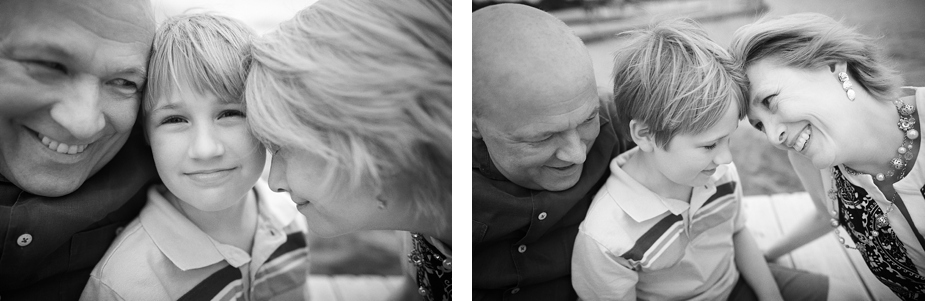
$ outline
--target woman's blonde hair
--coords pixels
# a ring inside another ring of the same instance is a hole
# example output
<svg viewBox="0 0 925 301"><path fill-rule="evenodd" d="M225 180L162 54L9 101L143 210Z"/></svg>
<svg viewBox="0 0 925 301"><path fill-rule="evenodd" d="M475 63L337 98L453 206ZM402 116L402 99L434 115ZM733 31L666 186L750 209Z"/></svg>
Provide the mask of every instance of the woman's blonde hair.
<svg viewBox="0 0 925 301"><path fill-rule="evenodd" d="M240 103L243 99L244 86L250 63L250 45L255 33L242 22L227 17L210 14L188 14L170 17L162 23L157 30L152 48L148 71L148 80L144 91L143 112L148 113L156 104L159 99L168 95L175 89L188 86L198 92L206 92L214 94L221 101L231 103Z"/></svg>
<svg viewBox="0 0 925 301"><path fill-rule="evenodd" d="M743 70L753 63L761 59L772 58L783 65L798 68L817 68L842 62L847 63L847 71L851 79L862 86L876 98L884 100L892 99L897 95L899 86L902 80L893 67L888 65L882 51L874 39L857 32L852 28L844 26L837 21L827 16L814 13L798 13L775 18L763 18L756 22L739 28L734 34L730 50L739 67Z"/></svg>
<svg viewBox="0 0 925 301"><path fill-rule="evenodd" d="M342 191L359 188L363 183L371 183L378 193L390 188L410 188L416 211L449 222L448 213L451 196L451 6L449 0L381 1L376 0L328 1L322 0L297 14L293 19L283 23L278 30L256 41L253 47L254 62L245 93L249 122L255 135L271 148L283 148L309 152L326 159L328 183L299 183L293 185L334 185L346 180L346 185L337 185Z"/></svg>
<svg viewBox="0 0 925 301"><path fill-rule="evenodd" d="M689 19L675 19L656 24L650 28L623 33L621 36L629 39L615 55L613 79L613 97L624 131L628 131L629 120L636 120L647 126L659 147L666 147L675 135L700 133L714 126L733 103L738 103L738 119L744 118L746 113L745 98L743 94L745 82L743 73L735 67L731 58L724 48L709 39L705 31Z"/></svg>

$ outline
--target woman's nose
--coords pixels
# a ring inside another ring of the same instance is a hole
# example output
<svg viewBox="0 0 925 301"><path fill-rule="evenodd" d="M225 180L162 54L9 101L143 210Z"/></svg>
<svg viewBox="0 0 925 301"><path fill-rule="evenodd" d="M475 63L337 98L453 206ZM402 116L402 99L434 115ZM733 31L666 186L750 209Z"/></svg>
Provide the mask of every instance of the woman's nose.
<svg viewBox="0 0 925 301"><path fill-rule="evenodd" d="M271 166L269 175L268 180L269 187L274 191L279 192L289 192L288 184L286 180L285 173L285 163L280 160L279 156L273 155L271 162Z"/></svg>

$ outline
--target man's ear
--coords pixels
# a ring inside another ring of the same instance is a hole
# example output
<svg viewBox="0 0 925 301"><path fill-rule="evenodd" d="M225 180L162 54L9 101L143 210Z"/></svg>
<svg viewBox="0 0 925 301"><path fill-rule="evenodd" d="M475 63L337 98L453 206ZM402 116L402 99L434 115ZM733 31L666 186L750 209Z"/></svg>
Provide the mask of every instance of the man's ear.
<svg viewBox="0 0 925 301"><path fill-rule="evenodd" d="M632 139L642 151L647 152L652 152L657 146L655 142L654 137L651 132L649 127L641 122L634 119L629 121L629 132Z"/></svg>
<svg viewBox="0 0 925 301"><path fill-rule="evenodd" d="M479 130L476 121L477 117L473 115L472 118L472 137L476 139L482 139L482 135Z"/></svg>

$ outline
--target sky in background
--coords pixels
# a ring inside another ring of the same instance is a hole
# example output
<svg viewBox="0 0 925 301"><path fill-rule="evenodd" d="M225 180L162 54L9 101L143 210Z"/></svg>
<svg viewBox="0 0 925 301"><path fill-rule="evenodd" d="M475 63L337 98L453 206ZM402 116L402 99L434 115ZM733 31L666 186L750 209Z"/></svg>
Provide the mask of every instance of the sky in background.
<svg viewBox="0 0 925 301"><path fill-rule="evenodd" d="M265 0L261 1L247 0L152 0L156 19L158 23L168 17L183 13L189 9L194 9L189 12L210 12L238 19L250 26L259 34L263 34L276 28L280 22L292 18L296 12L313 4L317 0Z"/></svg>

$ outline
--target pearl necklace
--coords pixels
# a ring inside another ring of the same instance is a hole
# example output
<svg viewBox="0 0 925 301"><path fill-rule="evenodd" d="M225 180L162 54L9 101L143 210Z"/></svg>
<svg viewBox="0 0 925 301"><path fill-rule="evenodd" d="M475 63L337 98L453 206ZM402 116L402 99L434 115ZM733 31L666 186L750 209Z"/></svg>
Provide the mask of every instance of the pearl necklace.
<svg viewBox="0 0 925 301"><path fill-rule="evenodd" d="M907 175L907 162L916 156L913 150L913 141L919 137L919 132L913 128L917 120L914 118L915 108L911 105L905 104L897 99L892 101L901 117L897 125L904 134L903 142L897 150L898 155L890 160L890 164L891 170L888 170L886 174L878 173L873 177L877 180L881 182L889 178L895 177L894 183L899 181ZM845 240L840 234L838 227L840 224L838 220L838 216L839 212L837 204L839 191L838 190L836 180L833 171L832 184L831 188L828 192L828 196L832 203L830 225L834 228L839 241L845 248L852 249L858 249L854 247L845 244ZM889 201L890 205L885 213L879 214L875 217L875 223L876 229L882 229L889 226L889 221L886 217L893 209L898 192L894 191ZM856 175L865 174L845 166L846 172ZM868 240L879 236L879 231L872 230Z"/></svg>

